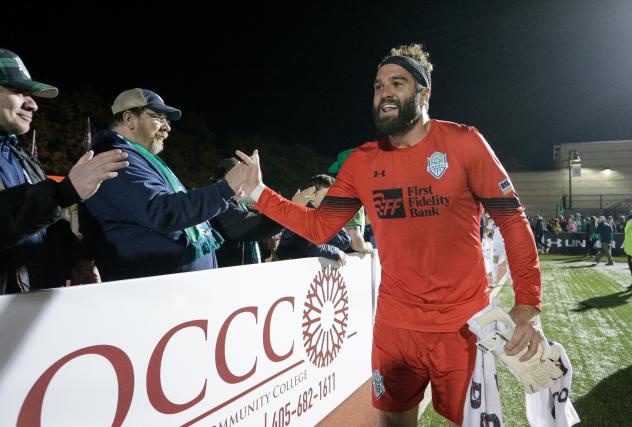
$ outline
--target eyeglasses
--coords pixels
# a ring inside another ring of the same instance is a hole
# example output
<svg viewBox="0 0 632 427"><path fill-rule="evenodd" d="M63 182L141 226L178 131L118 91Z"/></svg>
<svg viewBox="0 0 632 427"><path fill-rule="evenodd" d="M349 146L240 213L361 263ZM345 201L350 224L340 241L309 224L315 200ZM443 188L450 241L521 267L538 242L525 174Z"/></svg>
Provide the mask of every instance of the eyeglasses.
<svg viewBox="0 0 632 427"><path fill-rule="evenodd" d="M170 125L171 123L166 117L162 117L148 112L149 111L143 110L145 111L141 112L147 115L151 118L155 120L164 125L165 124Z"/></svg>

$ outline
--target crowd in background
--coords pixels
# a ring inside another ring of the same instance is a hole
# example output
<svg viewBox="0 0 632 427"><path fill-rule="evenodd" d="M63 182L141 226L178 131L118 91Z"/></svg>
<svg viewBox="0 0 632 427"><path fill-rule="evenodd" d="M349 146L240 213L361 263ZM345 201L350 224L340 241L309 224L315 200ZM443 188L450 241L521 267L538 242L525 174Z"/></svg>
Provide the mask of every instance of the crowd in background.
<svg viewBox="0 0 632 427"><path fill-rule="evenodd" d="M595 227L600 217L608 224L614 233L623 233L627 219L624 215L620 215L615 219L612 215L606 216L583 216L579 211L573 215L565 216L561 215L551 218L547 221L540 215L532 216L528 217L530 223L535 235L538 221L541 221L544 231L554 232L558 233L562 232L573 233L584 233L588 230Z"/></svg>

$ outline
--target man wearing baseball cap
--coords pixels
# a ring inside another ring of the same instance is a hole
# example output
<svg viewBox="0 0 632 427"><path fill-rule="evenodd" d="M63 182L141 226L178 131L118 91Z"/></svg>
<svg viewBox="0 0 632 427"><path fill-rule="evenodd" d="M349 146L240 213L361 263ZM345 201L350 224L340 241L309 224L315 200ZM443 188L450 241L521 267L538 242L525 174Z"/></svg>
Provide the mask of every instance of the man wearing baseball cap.
<svg viewBox="0 0 632 427"><path fill-rule="evenodd" d="M117 148L127 153L130 165L116 179L104 184L96 195L86 203L80 214L84 238L94 253L102 277L105 281L217 268L216 252L223 240L207 221L227 209L230 198L239 191L247 169L243 164L236 165L226 176L225 180L188 192L176 176L158 155L163 149L173 122L181 118L181 110L166 105L159 95L147 89L135 88L123 92L117 96L111 108L113 117L109 128L95 136L93 148L96 152Z"/></svg>
<svg viewBox="0 0 632 427"><path fill-rule="evenodd" d="M62 208L89 198L98 188L103 181L115 177L118 170L126 166L125 153L117 150L95 156L91 150L80 158L63 181L58 183L47 178L38 161L19 147L19 136L28 132L34 115L38 107L33 97L54 98L58 93L58 88L32 80L22 60L14 53L5 49L0 49L0 294L21 292L61 285L71 277L74 283L85 283L99 281L98 272L91 261L83 259L79 245L66 222L58 221L62 216ZM47 247L56 247L54 253L47 251Z"/></svg>

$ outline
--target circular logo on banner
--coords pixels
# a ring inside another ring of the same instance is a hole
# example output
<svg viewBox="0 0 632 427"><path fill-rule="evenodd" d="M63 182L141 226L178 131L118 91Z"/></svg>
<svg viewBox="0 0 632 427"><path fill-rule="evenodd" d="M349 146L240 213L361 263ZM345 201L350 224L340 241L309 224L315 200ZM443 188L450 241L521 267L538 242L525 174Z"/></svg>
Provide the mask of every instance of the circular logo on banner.
<svg viewBox="0 0 632 427"><path fill-rule="evenodd" d="M342 276L337 269L328 266L322 268L313 279L306 296L303 313L303 342L306 353L311 363L317 367L326 367L335 359L344 342L348 323L348 292Z"/></svg>

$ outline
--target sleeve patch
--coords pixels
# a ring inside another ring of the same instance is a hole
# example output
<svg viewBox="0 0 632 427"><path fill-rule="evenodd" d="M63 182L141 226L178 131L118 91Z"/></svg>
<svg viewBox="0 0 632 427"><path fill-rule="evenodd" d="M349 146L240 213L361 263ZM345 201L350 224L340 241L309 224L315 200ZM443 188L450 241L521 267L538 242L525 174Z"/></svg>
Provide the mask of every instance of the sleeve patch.
<svg viewBox="0 0 632 427"><path fill-rule="evenodd" d="M498 183L500 189L504 196L514 191L511 181L507 178Z"/></svg>

